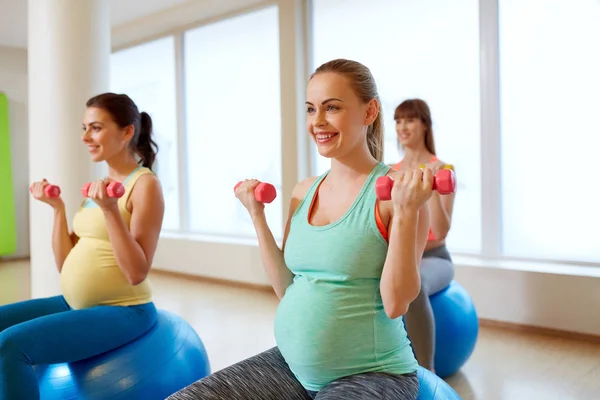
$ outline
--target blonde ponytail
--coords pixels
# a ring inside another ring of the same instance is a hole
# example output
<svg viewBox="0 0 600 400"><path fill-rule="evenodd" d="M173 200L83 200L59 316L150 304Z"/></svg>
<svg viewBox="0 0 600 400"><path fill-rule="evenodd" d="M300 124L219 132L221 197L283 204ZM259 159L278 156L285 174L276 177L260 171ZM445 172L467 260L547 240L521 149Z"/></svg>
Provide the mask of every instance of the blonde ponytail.
<svg viewBox="0 0 600 400"><path fill-rule="evenodd" d="M380 105L378 114L373 124L368 127L367 134L367 143L371 154L376 160L381 161L383 160L384 142L384 130L382 110Z"/></svg>

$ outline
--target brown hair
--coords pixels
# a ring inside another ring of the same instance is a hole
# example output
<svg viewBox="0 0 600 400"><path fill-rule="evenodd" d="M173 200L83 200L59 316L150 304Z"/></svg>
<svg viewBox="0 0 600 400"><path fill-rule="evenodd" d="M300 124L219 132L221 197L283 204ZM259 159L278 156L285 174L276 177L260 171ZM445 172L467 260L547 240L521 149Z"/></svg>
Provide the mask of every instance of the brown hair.
<svg viewBox="0 0 600 400"><path fill-rule="evenodd" d="M421 120L424 125L425 125L426 129L424 137L425 146L430 153L436 155L434 139L433 134L431 113L428 104L424 101L420 99L409 99L404 101L399 105L397 107L394 114L394 120L397 121L404 118L413 118Z"/></svg>
<svg viewBox="0 0 600 400"><path fill-rule="evenodd" d="M87 107L93 107L100 108L109 113L116 124L123 128L133 124L134 128L134 134L130 144L133 152L140 156L142 165L147 168L152 169L158 150L158 145L152 140L152 118L145 112L139 112L138 107L126 94L104 93L91 98L86 104Z"/></svg>
<svg viewBox="0 0 600 400"><path fill-rule="evenodd" d="M384 131L382 111L376 83L369 69L361 63L355 61L343 59L336 59L320 65L311 76L311 78L319 73L331 72L341 74L348 78L357 96L366 104L373 99L376 99L379 105L379 112L374 122L367 128L367 142L369 150L373 157L379 161L382 161L383 155Z"/></svg>

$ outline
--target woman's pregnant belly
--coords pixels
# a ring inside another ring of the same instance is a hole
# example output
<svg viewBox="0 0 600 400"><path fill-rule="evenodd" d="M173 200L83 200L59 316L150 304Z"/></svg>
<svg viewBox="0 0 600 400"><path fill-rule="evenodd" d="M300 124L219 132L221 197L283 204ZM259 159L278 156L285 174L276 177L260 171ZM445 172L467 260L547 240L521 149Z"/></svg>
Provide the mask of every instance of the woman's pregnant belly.
<svg viewBox="0 0 600 400"><path fill-rule="evenodd" d="M399 350L403 347L405 336L401 321L388 319L381 303L378 280L360 280L344 282L332 282L313 280L298 275L293 284L289 287L276 312L275 325L275 336L279 349L293 371L306 388L310 390L318 390L326 384L341 377L360 372L389 370L390 361L399 361Z"/></svg>
<svg viewBox="0 0 600 400"><path fill-rule="evenodd" d="M92 307L98 305L109 305L118 304L130 298L134 292L143 288L131 286L122 272L117 263L110 243L99 239L82 238L70 252L64 263L61 273L61 283L62 291L66 301L72 308L77 309Z"/></svg>

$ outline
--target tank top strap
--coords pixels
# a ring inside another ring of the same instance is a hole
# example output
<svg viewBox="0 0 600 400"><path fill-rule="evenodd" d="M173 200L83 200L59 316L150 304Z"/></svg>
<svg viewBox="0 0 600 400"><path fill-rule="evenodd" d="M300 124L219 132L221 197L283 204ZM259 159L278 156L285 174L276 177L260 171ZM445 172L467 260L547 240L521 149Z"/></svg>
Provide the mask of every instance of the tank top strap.
<svg viewBox="0 0 600 400"><path fill-rule="evenodd" d="M379 177L387 175L392 168L388 165L382 162L379 162L374 171L373 178L376 181Z"/></svg>
<svg viewBox="0 0 600 400"><path fill-rule="evenodd" d="M133 170L125 180L123 184L125 191L124 195L121 197L120 202L123 202L123 204L126 204L137 181L141 176L149 174L154 174L154 172L148 168L140 166Z"/></svg>
<svg viewBox="0 0 600 400"><path fill-rule="evenodd" d="M296 209L291 219L294 219L301 215L306 215L311 207L314 196L320 185L329 172L329 169L321 175L317 177L310 187L302 200Z"/></svg>
<svg viewBox="0 0 600 400"><path fill-rule="evenodd" d="M382 162L379 162L373 169L369 177L365 183L364 191L363 196L364 201L369 204L374 204L377 199L376 193L375 186L377 179L388 174L388 172L394 168Z"/></svg>
<svg viewBox="0 0 600 400"><path fill-rule="evenodd" d="M382 176L387 174L391 167L380 161L371 171L360 192L350 210L351 210L365 203L374 204L376 200L375 183L378 177ZM321 184L330 171L328 170L316 179L311 186L296 210L292 218L294 219L301 215L304 221L305 220L312 207L315 196Z"/></svg>

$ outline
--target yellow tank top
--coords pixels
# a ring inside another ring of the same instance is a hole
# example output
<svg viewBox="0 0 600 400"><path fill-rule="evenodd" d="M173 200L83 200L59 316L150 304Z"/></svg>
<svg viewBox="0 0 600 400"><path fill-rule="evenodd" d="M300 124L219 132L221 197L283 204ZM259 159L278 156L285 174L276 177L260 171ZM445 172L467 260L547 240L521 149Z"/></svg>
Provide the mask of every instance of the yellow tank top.
<svg viewBox="0 0 600 400"><path fill-rule="evenodd" d="M126 306L144 304L152 301L152 296L150 283L148 278L136 286L130 284L118 265L109 238L105 223L105 218L102 211L92 200L87 199L82 204L75 216L73 222L73 230L80 239L69 253L63 265L61 273L61 285L64 298L73 309L81 309L101 305L111 305ZM133 187L141 175L154 173L147 168L141 167L133 171L124 183L125 193L118 201L119 210L125 224L129 229L131 216L126 206Z"/></svg>

